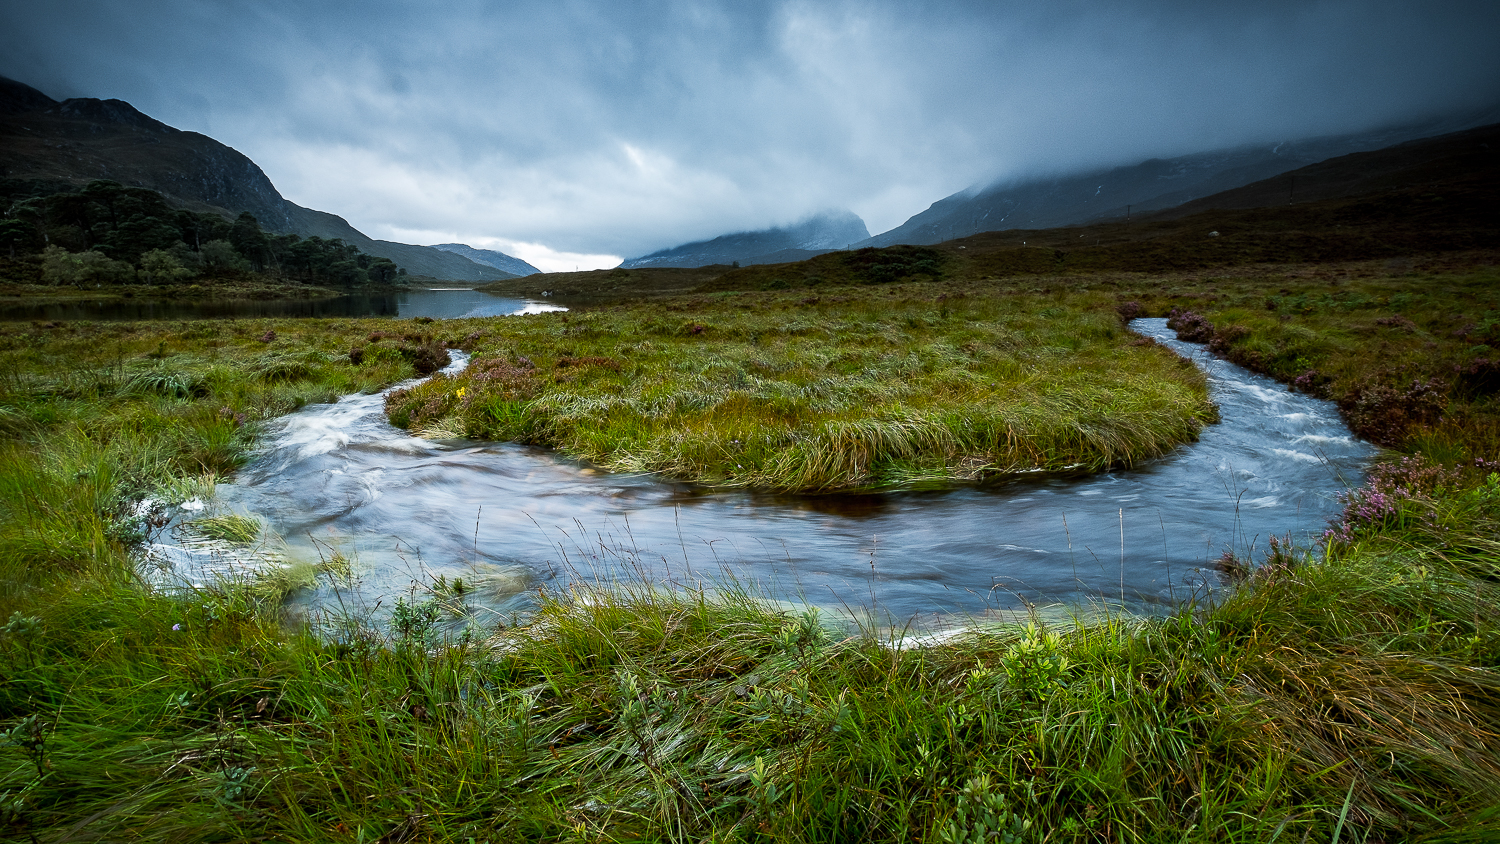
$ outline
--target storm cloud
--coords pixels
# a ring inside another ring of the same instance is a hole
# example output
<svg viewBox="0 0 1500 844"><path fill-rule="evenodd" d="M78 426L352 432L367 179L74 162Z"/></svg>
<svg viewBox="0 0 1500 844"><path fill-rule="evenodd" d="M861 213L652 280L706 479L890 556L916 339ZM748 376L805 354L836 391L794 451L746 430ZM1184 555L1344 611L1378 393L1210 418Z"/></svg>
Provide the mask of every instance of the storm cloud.
<svg viewBox="0 0 1500 844"><path fill-rule="evenodd" d="M417 243L460 242L507 251L546 269L607 265L677 243L788 222L828 208L850 207L877 233L896 226L943 195L998 178L1116 164L1213 148L1366 129L1500 102L1500 6L1491 2L1068 2L682 2L354 3L90 2L55 0L0 9L0 72L56 97L119 97L172 126L206 133L254 158L289 200L342 215L371 236Z"/></svg>

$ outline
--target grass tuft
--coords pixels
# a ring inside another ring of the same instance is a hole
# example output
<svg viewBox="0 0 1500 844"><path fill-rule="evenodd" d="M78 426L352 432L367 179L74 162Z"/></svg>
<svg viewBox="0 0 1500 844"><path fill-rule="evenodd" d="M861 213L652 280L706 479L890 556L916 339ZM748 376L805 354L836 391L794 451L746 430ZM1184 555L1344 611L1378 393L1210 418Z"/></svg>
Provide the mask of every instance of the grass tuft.
<svg viewBox="0 0 1500 844"><path fill-rule="evenodd" d="M224 514L204 517L187 522L183 526L191 532L202 537L237 543L252 543L259 537L262 529L262 522L257 518L240 514Z"/></svg>

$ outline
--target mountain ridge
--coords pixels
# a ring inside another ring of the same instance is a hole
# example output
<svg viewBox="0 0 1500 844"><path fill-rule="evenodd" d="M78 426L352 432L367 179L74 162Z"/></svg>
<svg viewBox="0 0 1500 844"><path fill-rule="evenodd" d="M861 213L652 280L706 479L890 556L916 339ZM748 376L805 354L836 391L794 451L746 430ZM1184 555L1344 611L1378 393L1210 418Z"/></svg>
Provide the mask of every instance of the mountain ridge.
<svg viewBox="0 0 1500 844"><path fill-rule="evenodd" d="M800 260L844 248L850 244L869 237L864 221L851 211L840 209L822 212L791 225L725 234L711 239L687 243L621 262L620 268L672 267L685 268L734 263L749 265Z"/></svg>
<svg viewBox="0 0 1500 844"><path fill-rule="evenodd" d="M23 83L0 76L0 177L77 187L99 178L154 190L191 211L216 211L232 218L242 211L249 211L265 229L276 233L338 238L371 255L390 259L413 275L460 281L486 281L515 277L510 273L445 250L370 238L337 215L300 206L283 197L261 168L246 155L208 136L168 126L119 99L75 98L58 101Z"/></svg>
<svg viewBox="0 0 1500 844"><path fill-rule="evenodd" d="M435 244L430 247L461 255L477 263L484 264L519 277L541 273L542 271L520 259L495 250L479 249L465 244L449 243L447 244Z"/></svg>
<svg viewBox="0 0 1500 844"><path fill-rule="evenodd" d="M1050 229L1163 210L1274 177L1328 159L1476 127L1500 120L1500 106L1372 131L1207 151L1169 158L1153 158L1133 164L1051 176L1003 180L957 192L939 200L895 228L855 244L853 248L895 245L930 245L989 231Z"/></svg>

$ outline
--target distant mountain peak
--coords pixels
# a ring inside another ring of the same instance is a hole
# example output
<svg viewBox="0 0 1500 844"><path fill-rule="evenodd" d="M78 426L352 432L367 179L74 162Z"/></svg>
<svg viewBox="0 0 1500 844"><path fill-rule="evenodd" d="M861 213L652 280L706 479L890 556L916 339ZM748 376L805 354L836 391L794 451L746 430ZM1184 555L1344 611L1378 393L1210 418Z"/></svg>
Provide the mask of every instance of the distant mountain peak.
<svg viewBox="0 0 1500 844"><path fill-rule="evenodd" d="M867 239L869 235L863 220L847 208L819 212L792 225L726 234L712 239L684 244L622 262L621 268L656 267L694 267L737 262L746 265L800 260L830 251L847 248L850 244Z"/></svg>
<svg viewBox="0 0 1500 844"><path fill-rule="evenodd" d="M1013 178L970 187L939 200L898 227L857 244L855 248L901 244L930 245L983 232L1019 229L1035 230L1071 226L1174 207L1342 155L1379 149L1406 141L1449 133L1495 122L1497 109L1493 107L1401 126L1344 135L1318 137L1200 152L1168 159L1152 158L1130 165L1029 178Z"/></svg>
<svg viewBox="0 0 1500 844"><path fill-rule="evenodd" d="M451 243L447 244L436 244L430 247L463 256L474 262L485 265L519 276L526 276L540 273L541 271L523 260L495 250L477 249L466 244Z"/></svg>

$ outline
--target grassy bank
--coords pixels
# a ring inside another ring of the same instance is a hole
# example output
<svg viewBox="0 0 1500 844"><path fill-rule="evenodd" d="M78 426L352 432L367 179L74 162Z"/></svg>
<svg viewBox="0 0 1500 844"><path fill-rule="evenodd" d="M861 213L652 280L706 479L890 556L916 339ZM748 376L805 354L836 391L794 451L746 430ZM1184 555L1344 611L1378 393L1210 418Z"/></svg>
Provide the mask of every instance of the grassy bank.
<svg viewBox="0 0 1500 844"><path fill-rule="evenodd" d="M208 321L168 324L13 324L0 327L0 551L0 590L13 599L79 572L114 572L122 565L124 545L141 536L150 515L135 513L134 502L148 496L181 501L177 493L231 472L243 460L259 421L350 392L371 390L412 374L420 344L409 342L353 367L347 357L348 342L369 330L356 322L310 321Z"/></svg>
<svg viewBox="0 0 1500 844"><path fill-rule="evenodd" d="M335 289L251 274L240 277L217 277L196 279L190 283L154 285L145 283L127 286L89 287L69 287L43 284L9 268L0 267L0 305L40 305L59 302L134 300L146 301L169 300L177 301L322 299L343 295L348 292ZM358 292L384 292L380 289L367 286Z"/></svg>
<svg viewBox="0 0 1500 844"><path fill-rule="evenodd" d="M1489 841L1500 835L1500 468L1483 428L1491 393L1453 377L1436 416L1409 419L1400 442L1429 454L1375 473L1323 547L1278 547L1221 606L1183 608L1169 617L999 629L928 644L857 633L738 594L550 594L526 627L439 636L450 594L402 604L389 631L349 625L327 639L281 624L278 592L258 583L166 597L138 586L126 550L150 525L133 500L196 494L243 459L259 421L344 392L375 388L432 367L444 341L473 351L472 373L395 399L397 419L434 433L542 419L526 436L600 430L601 455L651 441L650 413L722 445L734 426L776 426L775 400L801 413L981 405L1054 408L1082 431L1108 431L1141 387L1188 395L1180 419L1201 413L1201 382L1163 353L1122 333L1118 311L1198 313L1227 354L1311 334L1286 372L1267 354L1260 366L1291 378L1311 370L1333 398L1375 376L1395 385L1483 357L1475 332L1437 331L1445 308L1482 325L1490 268L1350 265L1278 268L1239 275L970 278L679 299L650 311L623 308L504 321L224 321L150 325L5 326L0 338L0 742L0 836L17 840L512 841ZM861 480L953 478L955 464L868 461ZM1362 290L1371 307L1266 308L1267 299L1304 293L1320 304ZM723 409L682 398L728 390L748 398ZM1414 324L1378 346L1395 315Z"/></svg>
<svg viewBox="0 0 1500 844"><path fill-rule="evenodd" d="M263 592L220 589L177 600L76 577L10 616L1 653L0 713L9 741L0 765L5 831L19 840L513 841L762 840L823 841L1485 841L1500 833L1500 766L1495 729L1500 723L1500 591L1496 591L1500 480L1406 466L1387 475L1361 499L1396 493L1385 511L1352 506L1346 530L1322 553L1279 550L1225 605L1158 618L977 633L927 648L832 634L814 617L779 612L742 595L551 595L529 627L440 642L421 604L387 638L352 627L331 641L280 628Z"/></svg>

